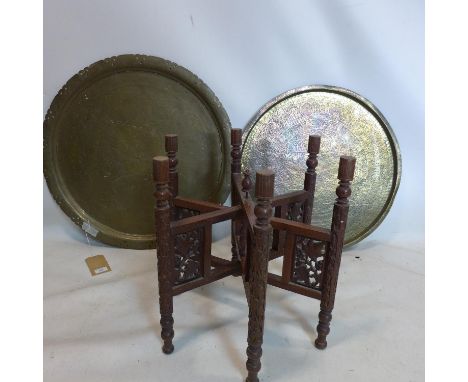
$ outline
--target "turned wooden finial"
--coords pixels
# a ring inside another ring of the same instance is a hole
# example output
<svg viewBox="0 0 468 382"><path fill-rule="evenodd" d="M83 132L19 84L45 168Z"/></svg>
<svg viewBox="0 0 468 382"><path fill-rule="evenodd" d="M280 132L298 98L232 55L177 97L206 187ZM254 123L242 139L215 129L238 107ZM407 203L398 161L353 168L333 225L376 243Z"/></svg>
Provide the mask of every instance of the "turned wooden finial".
<svg viewBox="0 0 468 382"><path fill-rule="evenodd" d="M231 130L231 145L241 145L242 143L242 129L238 128L234 128L232 129Z"/></svg>
<svg viewBox="0 0 468 382"><path fill-rule="evenodd" d="M155 183L158 184L165 184L169 182L169 158L165 156L157 156L153 158L153 178Z"/></svg>
<svg viewBox="0 0 468 382"><path fill-rule="evenodd" d="M166 152L176 153L178 150L178 136L175 134L166 134L165 137L165 148Z"/></svg>
<svg viewBox="0 0 468 382"><path fill-rule="evenodd" d="M266 226L272 214L271 199L274 193L274 179L275 175L273 171L269 169L265 169L257 171L256 176L255 192L257 200L257 203L255 207L254 212L257 218L256 223L260 226Z"/></svg>
<svg viewBox="0 0 468 382"><path fill-rule="evenodd" d="M309 154L308 158L306 162L307 168L307 172L310 173L315 173L315 167L316 169L318 163L317 158L320 149L321 137L317 135L309 135L308 146L308 154Z"/></svg>
<svg viewBox="0 0 468 382"><path fill-rule="evenodd" d="M256 181L255 190L257 198L262 198L269 199L273 197L274 189L274 181L275 175L273 171L269 169L263 169L256 172Z"/></svg>
<svg viewBox="0 0 468 382"><path fill-rule="evenodd" d="M311 154L318 154L320 149L321 137L322 136L316 135L309 135L308 144L308 153Z"/></svg>
<svg viewBox="0 0 468 382"><path fill-rule="evenodd" d="M352 181L354 177L356 158L352 156L341 156L340 158L338 174L338 178L342 181L347 182Z"/></svg>
<svg viewBox="0 0 468 382"><path fill-rule="evenodd" d="M342 203L347 203L347 200L351 194L350 182L352 181L354 177L355 165L356 161L355 157L349 156L341 156L340 159L338 173L338 178L340 181L336 191L337 197L338 195L337 203L344 204Z"/></svg>
<svg viewBox="0 0 468 382"><path fill-rule="evenodd" d="M246 193L245 194L246 199L247 198L249 197L249 193L252 187L252 183L250 175L250 170L247 169L243 171L243 173L244 177L242 181L242 192Z"/></svg>
<svg viewBox="0 0 468 382"><path fill-rule="evenodd" d="M231 129L231 158L232 158L231 165L231 174L237 173L241 173L241 157L242 135L242 129Z"/></svg>

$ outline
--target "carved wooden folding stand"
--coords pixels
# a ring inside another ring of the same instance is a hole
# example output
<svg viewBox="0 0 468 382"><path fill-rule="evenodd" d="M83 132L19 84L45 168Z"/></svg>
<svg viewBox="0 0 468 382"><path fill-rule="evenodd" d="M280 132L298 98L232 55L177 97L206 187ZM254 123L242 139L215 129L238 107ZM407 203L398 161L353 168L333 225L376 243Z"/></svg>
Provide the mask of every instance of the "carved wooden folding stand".
<svg viewBox="0 0 468 382"><path fill-rule="evenodd" d="M173 296L231 275L243 277L249 304L249 313L247 359L248 382L258 381L257 375L261 366L266 288L267 284L321 300L315 347L322 349L326 347L334 302L348 212L348 198L351 194L350 183L353 179L355 163L354 157L342 156L339 162L337 196L333 211L331 230L310 226L312 214L320 140L319 136L309 136L307 167L305 174L304 189L279 196L273 196L274 174L268 170L256 171L255 193L256 204L251 197L251 181L249 171L241 172L241 129L233 129L231 133L232 208L178 196L177 151L177 135L166 135L166 145L167 157L155 157L153 161L156 203L155 214L157 242L158 273L163 352L170 354L173 350ZM211 254L213 224L226 220L232 220L232 260L224 260ZM282 276L268 273L268 261L283 256Z"/></svg>

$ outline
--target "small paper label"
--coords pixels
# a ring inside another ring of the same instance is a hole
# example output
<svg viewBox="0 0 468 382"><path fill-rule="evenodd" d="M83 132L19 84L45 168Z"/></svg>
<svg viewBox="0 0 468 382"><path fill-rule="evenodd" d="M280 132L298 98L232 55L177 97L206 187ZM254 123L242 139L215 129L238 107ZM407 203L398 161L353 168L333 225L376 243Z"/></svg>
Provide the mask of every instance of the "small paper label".
<svg viewBox="0 0 468 382"><path fill-rule="evenodd" d="M89 257L85 259L87 265L93 277L94 276L107 272L111 272L111 269L107 261L103 255L96 255L98 256Z"/></svg>
<svg viewBox="0 0 468 382"><path fill-rule="evenodd" d="M94 269L94 273L97 274L99 274L105 272L109 270L108 267L102 267Z"/></svg>

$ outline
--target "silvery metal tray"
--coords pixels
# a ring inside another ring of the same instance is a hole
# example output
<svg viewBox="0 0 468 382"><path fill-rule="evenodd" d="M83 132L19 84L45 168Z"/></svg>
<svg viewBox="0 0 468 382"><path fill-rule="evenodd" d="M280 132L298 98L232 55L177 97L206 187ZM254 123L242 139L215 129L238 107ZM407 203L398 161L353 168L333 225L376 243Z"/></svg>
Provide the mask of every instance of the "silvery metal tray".
<svg viewBox="0 0 468 382"><path fill-rule="evenodd" d="M98 240L111 245L137 249L154 247L152 157L164 154L164 134L171 133L179 134L179 189L182 196L223 203L229 193L230 123L227 114L213 92L190 71L171 62L156 57L137 55L123 55L96 62L71 78L53 100L44 122L44 174L51 193L64 212L80 227Z"/></svg>
<svg viewBox="0 0 468 382"><path fill-rule="evenodd" d="M303 188L308 135L313 134L322 135L312 224L329 228L337 183L337 172L340 155L352 155L357 158L355 177L352 187L349 216L345 240L345 244L349 246L362 240L378 227L389 211L398 189L401 175L401 158L398 143L393 132L385 118L373 104L363 97L347 89L328 86L306 86L285 92L271 100L258 111L245 128L243 138L243 147L242 162L243 168L254 170L263 167L270 167L276 172L275 195Z"/></svg>

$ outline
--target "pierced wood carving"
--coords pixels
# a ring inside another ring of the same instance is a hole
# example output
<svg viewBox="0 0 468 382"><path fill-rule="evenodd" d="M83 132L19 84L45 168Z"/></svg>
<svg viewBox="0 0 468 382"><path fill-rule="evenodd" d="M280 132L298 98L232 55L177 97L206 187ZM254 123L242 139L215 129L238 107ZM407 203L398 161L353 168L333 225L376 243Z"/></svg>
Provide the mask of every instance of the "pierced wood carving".
<svg viewBox="0 0 468 382"><path fill-rule="evenodd" d="M322 275L325 250L325 246L323 242L318 241L298 235L296 237L294 252L294 266L291 281L300 285L321 291L322 285Z"/></svg>
<svg viewBox="0 0 468 382"><path fill-rule="evenodd" d="M203 252L203 229L201 228L191 231L175 235L174 251L175 259L175 285L187 282L195 279L201 277L201 268Z"/></svg>
<svg viewBox="0 0 468 382"><path fill-rule="evenodd" d="M177 285L193 280L202 276L202 270L203 246L204 230L201 228L175 235L174 240L174 284ZM176 220L180 220L189 217L199 215L200 212L192 209L184 208L175 208L176 212Z"/></svg>

